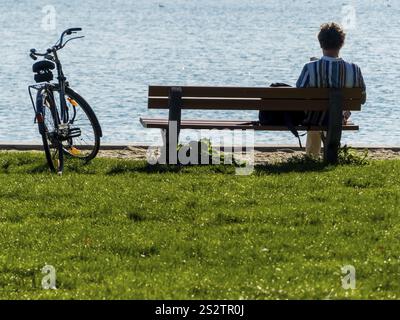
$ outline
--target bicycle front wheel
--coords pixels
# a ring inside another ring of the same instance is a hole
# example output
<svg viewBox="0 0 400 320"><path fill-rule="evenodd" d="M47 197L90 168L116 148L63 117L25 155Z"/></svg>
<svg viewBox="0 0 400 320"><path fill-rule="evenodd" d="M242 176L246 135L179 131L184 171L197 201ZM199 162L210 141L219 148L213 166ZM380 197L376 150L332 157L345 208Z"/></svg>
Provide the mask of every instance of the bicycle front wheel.
<svg viewBox="0 0 400 320"><path fill-rule="evenodd" d="M102 131L98 120L94 112L88 103L77 93L70 88L68 86L65 91L66 108L66 117L65 122L67 123L69 130L68 138L62 141L64 153L74 158L78 158L87 162L88 162L96 157L100 148L100 140L102 135ZM59 97L59 93L56 89L55 93ZM59 98L55 98L58 102Z"/></svg>
<svg viewBox="0 0 400 320"><path fill-rule="evenodd" d="M58 129L60 122L53 95L51 91L46 89L37 92L37 97L36 101L39 130L41 135L45 154L48 165L51 171L61 174L63 170L64 163L63 146L58 137Z"/></svg>

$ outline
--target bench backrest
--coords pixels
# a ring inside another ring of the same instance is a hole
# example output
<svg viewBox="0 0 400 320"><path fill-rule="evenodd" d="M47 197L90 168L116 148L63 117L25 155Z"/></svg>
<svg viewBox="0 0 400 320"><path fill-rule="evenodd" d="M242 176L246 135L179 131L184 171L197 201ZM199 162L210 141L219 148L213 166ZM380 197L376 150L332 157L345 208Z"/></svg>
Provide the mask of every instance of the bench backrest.
<svg viewBox="0 0 400 320"><path fill-rule="evenodd" d="M247 110L294 111L298 110L311 111L325 111L329 108L331 89L311 88L257 88L235 87L180 87L182 90L182 96L181 109L229 110ZM169 109L169 97L172 86L150 86L149 90L148 109ZM342 89L343 105L343 110L357 111L361 110L363 95L362 90L358 88L352 89Z"/></svg>

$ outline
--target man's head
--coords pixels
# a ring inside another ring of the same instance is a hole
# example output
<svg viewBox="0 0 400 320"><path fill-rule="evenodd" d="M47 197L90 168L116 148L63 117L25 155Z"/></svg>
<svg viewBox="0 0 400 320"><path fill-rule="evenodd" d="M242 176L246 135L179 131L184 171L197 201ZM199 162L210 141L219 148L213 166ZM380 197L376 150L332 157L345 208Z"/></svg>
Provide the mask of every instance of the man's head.
<svg viewBox="0 0 400 320"><path fill-rule="evenodd" d="M320 43L322 49L325 55L336 57L339 56L339 53L345 42L346 35L344 31L341 26L335 23L326 23L321 26L320 31L318 35L318 39Z"/></svg>

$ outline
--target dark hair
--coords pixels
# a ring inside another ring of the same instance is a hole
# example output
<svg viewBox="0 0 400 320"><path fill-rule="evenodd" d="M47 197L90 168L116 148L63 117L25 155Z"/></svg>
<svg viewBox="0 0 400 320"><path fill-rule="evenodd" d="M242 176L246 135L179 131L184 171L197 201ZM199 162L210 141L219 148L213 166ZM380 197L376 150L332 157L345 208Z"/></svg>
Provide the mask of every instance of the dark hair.
<svg viewBox="0 0 400 320"><path fill-rule="evenodd" d="M322 49L329 50L329 49L333 49L340 50L343 46L345 41L346 35L346 34L340 25L337 24L332 22L333 23L326 23L321 25L320 31L318 35L318 39L320 43Z"/></svg>

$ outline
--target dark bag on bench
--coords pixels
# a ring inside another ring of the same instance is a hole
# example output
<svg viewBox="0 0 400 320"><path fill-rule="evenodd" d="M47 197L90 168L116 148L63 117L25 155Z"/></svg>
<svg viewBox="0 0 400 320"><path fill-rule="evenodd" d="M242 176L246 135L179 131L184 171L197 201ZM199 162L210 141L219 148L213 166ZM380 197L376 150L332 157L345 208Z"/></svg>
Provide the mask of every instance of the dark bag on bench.
<svg viewBox="0 0 400 320"><path fill-rule="evenodd" d="M328 112L324 111L325 112L317 111L310 111L306 113L306 116L303 122L303 125L308 127L315 126L327 126L329 121L329 116Z"/></svg>
<svg viewBox="0 0 400 320"><path fill-rule="evenodd" d="M302 125L306 117L306 113L302 111L259 111L259 121L261 125L268 125L285 126L291 131L293 135L299 139L300 147L302 147L300 136L296 128L296 126ZM280 87L292 87L288 85L283 83L275 83L269 86L275 88Z"/></svg>

